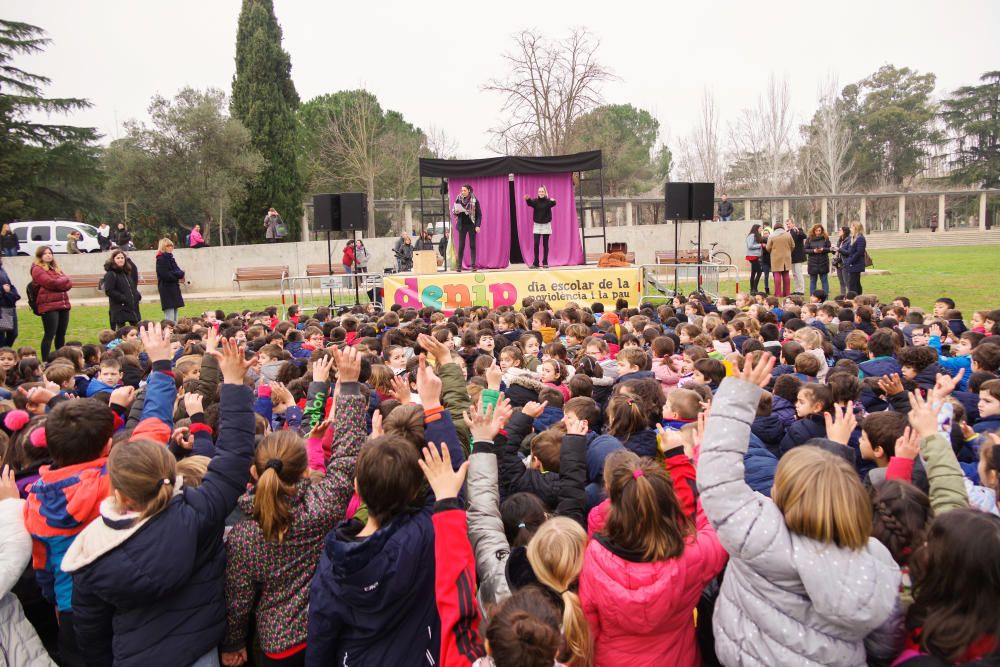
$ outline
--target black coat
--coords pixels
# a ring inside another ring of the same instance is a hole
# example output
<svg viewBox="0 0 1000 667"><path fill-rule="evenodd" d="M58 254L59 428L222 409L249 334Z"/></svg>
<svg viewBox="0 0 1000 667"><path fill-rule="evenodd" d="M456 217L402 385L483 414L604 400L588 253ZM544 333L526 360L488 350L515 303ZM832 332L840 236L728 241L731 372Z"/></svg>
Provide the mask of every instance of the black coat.
<svg viewBox="0 0 1000 667"><path fill-rule="evenodd" d="M527 205L533 209L533 223L546 224L552 222L552 209L556 204L555 200L547 197L545 198L531 198L527 199Z"/></svg>
<svg viewBox="0 0 1000 667"><path fill-rule="evenodd" d="M791 256L793 264L798 263L802 263L806 261L806 256L804 243L806 239L806 234L800 228L796 227L794 230L788 231L794 241L794 247Z"/></svg>
<svg viewBox="0 0 1000 667"><path fill-rule="evenodd" d="M223 641L226 625L224 523L247 485L254 446L253 395L248 387L223 384L220 404L220 427L216 453L199 488L184 487L165 508L119 545L72 572L74 627L86 664L153 667L189 665Z"/></svg>
<svg viewBox="0 0 1000 667"><path fill-rule="evenodd" d="M0 236L0 246L4 249L19 249L19 240L15 233L11 231Z"/></svg>
<svg viewBox="0 0 1000 667"><path fill-rule="evenodd" d="M806 254L808 275L819 275L828 274L830 270L829 258L831 250L831 245L829 239L825 238L818 238L810 237L805 242L804 246Z"/></svg>
<svg viewBox="0 0 1000 667"><path fill-rule="evenodd" d="M122 230L116 229L112 230L109 236L110 240L119 247L124 248L131 242L132 238L130 232L126 229L120 229Z"/></svg>
<svg viewBox="0 0 1000 667"><path fill-rule="evenodd" d="M457 224L459 228L465 227L467 228L478 227L481 225L482 213L480 204L478 198L475 201L474 219L468 213L464 213L457 215ZM455 203L460 204L462 203L461 196L456 198Z"/></svg>
<svg viewBox="0 0 1000 667"><path fill-rule="evenodd" d="M844 263L845 269L848 273L862 273L866 271L865 265L866 243L866 238L862 235L856 238L850 243Z"/></svg>
<svg viewBox="0 0 1000 667"><path fill-rule="evenodd" d="M107 269L103 282L103 288L109 300L109 317L112 325L128 322L138 323L141 319L139 304L142 298L138 290L138 283L139 279L137 267L131 261L127 261L126 266L120 269L113 265Z"/></svg>
<svg viewBox="0 0 1000 667"><path fill-rule="evenodd" d="M185 304L181 293L180 282L186 276L176 263L172 253L161 253L156 254L156 262L157 284L162 310L182 308Z"/></svg>

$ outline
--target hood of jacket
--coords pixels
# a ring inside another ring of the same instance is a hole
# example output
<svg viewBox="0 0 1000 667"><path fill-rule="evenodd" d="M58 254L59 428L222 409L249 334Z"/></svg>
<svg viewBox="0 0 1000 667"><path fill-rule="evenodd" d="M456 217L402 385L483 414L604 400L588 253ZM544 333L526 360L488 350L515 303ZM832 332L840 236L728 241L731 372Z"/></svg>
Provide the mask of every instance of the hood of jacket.
<svg viewBox="0 0 1000 667"><path fill-rule="evenodd" d="M897 360L893 357L878 357L859 364L860 370L864 373L864 377L881 377L890 375L894 373L901 374L901 367Z"/></svg>
<svg viewBox="0 0 1000 667"><path fill-rule="evenodd" d="M71 535L98 515L101 502L109 495L110 483L106 467L107 459L101 458L89 462L56 468L44 465L40 470L40 478L31 486L28 500L29 508L26 518L27 529L35 536Z"/></svg>
<svg viewBox="0 0 1000 667"><path fill-rule="evenodd" d="M914 380L918 387L925 389L931 389L935 386L937 375L943 371L940 366L936 361L919 372L916 376Z"/></svg>
<svg viewBox="0 0 1000 667"><path fill-rule="evenodd" d="M655 374L651 371L642 370L620 375L616 379L616 383L626 382L632 380L657 379Z"/></svg>
<svg viewBox="0 0 1000 667"><path fill-rule="evenodd" d="M773 413L769 415L756 417L753 422L751 428L752 434L758 438L766 445L772 445L776 447L783 437L785 432L785 425L781 419Z"/></svg>
<svg viewBox="0 0 1000 667"><path fill-rule="evenodd" d="M593 483L603 484L603 472L605 460L610 453L625 448L618 439L610 435L596 433L592 431L588 434L586 458L587 456L588 482Z"/></svg>
<svg viewBox="0 0 1000 667"><path fill-rule="evenodd" d="M782 397L777 395L772 395L772 415L776 415L786 427L795 421L796 415L795 405Z"/></svg>
<svg viewBox="0 0 1000 667"><path fill-rule="evenodd" d="M641 457L650 457L655 458L657 454L657 436L656 431L652 428L648 428L633 434L624 443L625 448L633 452Z"/></svg>

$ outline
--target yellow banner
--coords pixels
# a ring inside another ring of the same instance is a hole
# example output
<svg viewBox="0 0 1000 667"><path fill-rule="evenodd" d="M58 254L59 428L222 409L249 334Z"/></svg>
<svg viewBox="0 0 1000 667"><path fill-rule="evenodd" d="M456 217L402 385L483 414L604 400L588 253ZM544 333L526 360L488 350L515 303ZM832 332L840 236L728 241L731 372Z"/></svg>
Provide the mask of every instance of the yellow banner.
<svg viewBox="0 0 1000 667"><path fill-rule="evenodd" d="M405 308L429 307L448 313L458 308L485 306L492 308L508 305L520 308L522 300L527 297L548 302L555 309L572 302L587 305L597 302L613 307L618 298L625 298L631 306L637 306L640 294L640 270L636 267L615 268L569 267L560 269L480 272L470 273L447 273L413 276L391 274L384 276L385 302L386 309L396 303Z"/></svg>

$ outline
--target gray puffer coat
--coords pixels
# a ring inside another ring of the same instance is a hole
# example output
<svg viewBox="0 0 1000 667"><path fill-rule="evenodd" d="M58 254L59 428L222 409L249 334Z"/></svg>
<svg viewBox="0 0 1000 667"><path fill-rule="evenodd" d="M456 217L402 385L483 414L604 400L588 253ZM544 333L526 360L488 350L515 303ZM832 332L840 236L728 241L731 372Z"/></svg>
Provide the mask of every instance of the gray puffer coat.
<svg viewBox="0 0 1000 667"><path fill-rule="evenodd" d="M902 635L902 615L898 596L901 573L885 547L872 537L863 550L855 551L821 543L789 531L779 508L769 499L751 490L744 480L744 458L761 389L733 377L724 381L715 397L705 433L697 474L703 509L731 558L716 604L713 621L716 651L720 661L728 667L746 665L865 666L867 652L873 657L890 659L898 653L896 644Z"/></svg>

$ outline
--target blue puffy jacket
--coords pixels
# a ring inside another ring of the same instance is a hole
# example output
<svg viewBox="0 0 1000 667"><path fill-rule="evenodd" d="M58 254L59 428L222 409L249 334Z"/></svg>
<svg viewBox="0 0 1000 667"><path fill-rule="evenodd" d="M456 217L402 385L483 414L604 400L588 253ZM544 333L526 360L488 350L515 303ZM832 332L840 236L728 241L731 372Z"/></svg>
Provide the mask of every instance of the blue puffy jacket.
<svg viewBox="0 0 1000 667"><path fill-rule="evenodd" d="M901 366L895 357L876 357L860 364L859 365L863 378L872 377L881 377L901 373Z"/></svg>
<svg viewBox="0 0 1000 667"><path fill-rule="evenodd" d="M777 457L768 450L760 439L751 433L748 449L744 456L744 478L747 484L755 491L769 497L773 484L775 472L778 462Z"/></svg>
<svg viewBox="0 0 1000 667"><path fill-rule="evenodd" d="M81 550L80 560L64 562L64 569L72 569L74 626L79 647L86 664L147 667L189 665L220 644L224 636L226 612L224 589L225 555L222 540L225 520L246 488L254 447L255 424L250 388L224 383L220 403L220 425L216 454L200 487L182 489L165 508L121 543L110 540L110 550L103 550L100 545ZM87 540L91 531L110 533L129 528L98 519L76 539Z"/></svg>
<svg viewBox="0 0 1000 667"><path fill-rule="evenodd" d="M779 445L781 455L785 454L793 448L804 444L809 440L813 438L826 438L826 430L824 417L821 415L811 415L805 418L796 420L788 428L784 437Z"/></svg>
<svg viewBox="0 0 1000 667"><path fill-rule="evenodd" d="M421 508L397 515L368 538L356 539L363 524L354 520L345 522L327 536L325 547L311 585L310 594L306 664L313 667L333 665L412 667L438 664L440 643L440 624L435 601L435 574L434 531L431 517L435 499L429 491ZM465 459L449 414L443 411L441 418L426 425L425 436L428 441L447 444L455 468Z"/></svg>
<svg viewBox="0 0 1000 667"><path fill-rule="evenodd" d="M784 436L786 428L782 420L772 412L770 415L756 417L751 426L752 434L772 453L776 455L779 451L779 446Z"/></svg>

